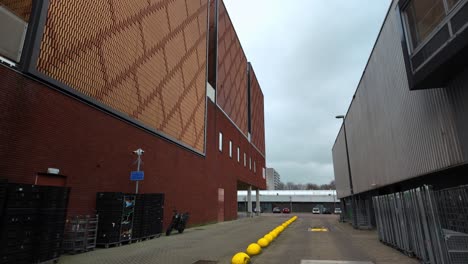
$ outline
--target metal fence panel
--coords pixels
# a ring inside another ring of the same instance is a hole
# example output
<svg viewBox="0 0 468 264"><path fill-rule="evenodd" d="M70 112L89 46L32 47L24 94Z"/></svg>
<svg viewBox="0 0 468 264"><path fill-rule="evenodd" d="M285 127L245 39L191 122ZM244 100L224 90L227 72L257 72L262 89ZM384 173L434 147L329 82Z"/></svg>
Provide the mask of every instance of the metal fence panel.
<svg viewBox="0 0 468 264"><path fill-rule="evenodd" d="M394 247L409 255L415 256L424 263L437 264L451 264L468 263L468 234L452 230L444 229L441 227L456 227L463 231L465 226L463 221L459 221L459 214L451 213L443 214L450 210L454 211L453 207L440 208L440 203L447 203L451 205L458 204L459 208L465 208L456 199L466 203L468 207L468 192L462 192L466 190L459 190L448 193L436 193L428 186L422 187L402 192L378 196L372 198L373 208L380 240L384 243Z"/></svg>

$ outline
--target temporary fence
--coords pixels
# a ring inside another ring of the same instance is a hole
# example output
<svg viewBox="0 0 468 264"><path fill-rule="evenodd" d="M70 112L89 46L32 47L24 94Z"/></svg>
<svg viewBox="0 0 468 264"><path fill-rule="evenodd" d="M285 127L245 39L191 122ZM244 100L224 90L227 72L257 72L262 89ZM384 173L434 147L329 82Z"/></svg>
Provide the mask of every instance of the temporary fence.
<svg viewBox="0 0 468 264"><path fill-rule="evenodd" d="M356 219L355 219L357 223L354 225L359 229L372 229L372 217L373 213L372 204L370 197L358 197L355 199L356 207Z"/></svg>
<svg viewBox="0 0 468 264"><path fill-rule="evenodd" d="M455 187L434 192L436 199L439 212L441 227L443 231L447 247L448 253L451 263L468 263L468 185Z"/></svg>
<svg viewBox="0 0 468 264"><path fill-rule="evenodd" d="M468 263L468 237L466 233L468 214L468 195L466 186L455 189L434 191L428 185L411 190L373 197L373 202L379 239L384 243L396 248L409 255L419 258L423 263L438 264L455 264Z"/></svg>

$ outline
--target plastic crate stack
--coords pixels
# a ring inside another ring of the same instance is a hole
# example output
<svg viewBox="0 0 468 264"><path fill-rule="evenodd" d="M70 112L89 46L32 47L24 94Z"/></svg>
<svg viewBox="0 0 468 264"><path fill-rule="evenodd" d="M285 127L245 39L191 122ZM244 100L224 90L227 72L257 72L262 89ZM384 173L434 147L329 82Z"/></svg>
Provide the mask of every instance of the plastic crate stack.
<svg viewBox="0 0 468 264"><path fill-rule="evenodd" d="M84 252L92 250L96 247L96 243L98 223L98 215L92 216L75 216L67 219L64 238L63 244L63 248L64 252L73 254L78 253Z"/></svg>
<svg viewBox="0 0 468 264"><path fill-rule="evenodd" d="M135 199L135 195L121 193L119 192L101 192L97 194L96 206L99 217L97 244L107 247L114 244L119 244L123 242L132 240L132 235Z"/></svg>
<svg viewBox="0 0 468 264"><path fill-rule="evenodd" d="M2 183L0 188L4 198L2 204L2 214L0 218L0 263L39 263L57 259L61 253L61 243L63 235L64 225L68 200L68 188L30 185L10 183L6 184Z"/></svg>
<svg viewBox="0 0 468 264"><path fill-rule="evenodd" d="M143 239L153 237L161 233L162 233L163 210L164 198L164 194L138 194L135 205L134 237L134 238Z"/></svg>
<svg viewBox="0 0 468 264"><path fill-rule="evenodd" d="M40 222L38 230L39 234L38 239L39 237L38 245L34 248L37 253L38 260L41 262L58 258L62 252L62 243L67 212L68 196L69 189L65 188L48 186L40 186L42 196L41 205L38 214L38 219Z"/></svg>

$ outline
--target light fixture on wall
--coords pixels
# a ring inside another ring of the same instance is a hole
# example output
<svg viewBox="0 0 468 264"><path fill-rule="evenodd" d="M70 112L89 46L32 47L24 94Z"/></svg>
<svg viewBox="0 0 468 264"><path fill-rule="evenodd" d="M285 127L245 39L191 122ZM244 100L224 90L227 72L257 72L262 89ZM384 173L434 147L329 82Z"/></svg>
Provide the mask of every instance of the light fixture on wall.
<svg viewBox="0 0 468 264"><path fill-rule="evenodd" d="M47 171L48 174L59 174L60 170L56 168L48 168Z"/></svg>

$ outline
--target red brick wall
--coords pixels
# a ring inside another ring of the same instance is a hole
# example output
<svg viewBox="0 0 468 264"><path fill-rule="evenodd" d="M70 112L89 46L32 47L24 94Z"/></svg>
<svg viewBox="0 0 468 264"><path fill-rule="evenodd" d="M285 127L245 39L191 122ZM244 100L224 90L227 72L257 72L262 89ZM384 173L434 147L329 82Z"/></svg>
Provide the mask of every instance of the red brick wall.
<svg viewBox="0 0 468 264"><path fill-rule="evenodd" d="M0 177L8 178L11 182L33 183L37 173L45 172L49 167L59 168L61 173L67 177L67 186L71 187L69 210L70 214L94 213L96 192L107 191L135 192L135 184L129 180L129 172L135 169L133 150L142 147L145 151L142 168L145 172L145 180L140 183L140 192L161 192L166 194L165 225L170 221L172 208L191 212L192 216L190 223L195 224L217 221L218 188L225 188L225 220L235 219L237 207L236 197L237 179L265 189L265 182L262 177L261 168L265 166L264 160L216 106L209 101L207 113L207 137L206 158L88 105L7 68L0 65ZM229 158L226 151L219 153L217 146L217 133L221 129L226 138L230 137L245 150L257 160L257 173L255 174Z"/></svg>

